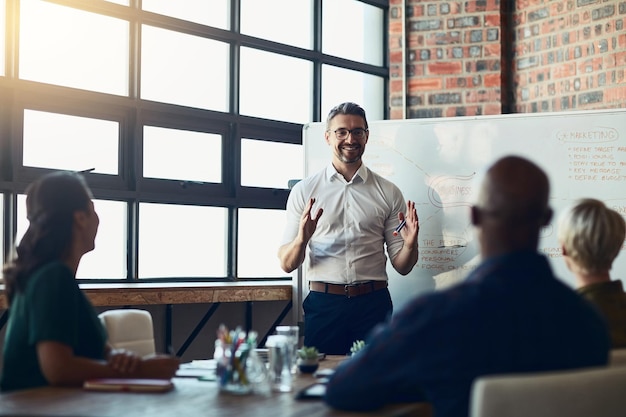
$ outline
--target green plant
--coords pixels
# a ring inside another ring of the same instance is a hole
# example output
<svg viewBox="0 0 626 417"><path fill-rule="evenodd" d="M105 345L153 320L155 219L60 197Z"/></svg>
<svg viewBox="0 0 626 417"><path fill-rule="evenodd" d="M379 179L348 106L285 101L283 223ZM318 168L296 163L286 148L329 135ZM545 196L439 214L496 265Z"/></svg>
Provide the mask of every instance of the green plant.
<svg viewBox="0 0 626 417"><path fill-rule="evenodd" d="M313 360L313 359L317 360L318 358L319 353L317 348L315 347L310 347L304 346L300 349L299 349L297 353L299 358L303 360Z"/></svg>
<svg viewBox="0 0 626 417"><path fill-rule="evenodd" d="M357 340L355 341L354 341L352 346L350 349L351 354L354 355L365 347L365 342L362 340Z"/></svg>

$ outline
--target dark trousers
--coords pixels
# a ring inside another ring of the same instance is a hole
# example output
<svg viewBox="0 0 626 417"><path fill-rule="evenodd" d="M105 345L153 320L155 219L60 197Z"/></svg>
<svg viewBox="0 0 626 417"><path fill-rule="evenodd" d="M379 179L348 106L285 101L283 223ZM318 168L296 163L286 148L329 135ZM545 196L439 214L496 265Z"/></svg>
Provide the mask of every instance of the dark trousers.
<svg viewBox="0 0 626 417"><path fill-rule="evenodd" d="M375 325L385 321L391 316L393 309L391 298L387 288L366 294L349 298L343 295L337 295L311 291L303 302L304 318L304 346L315 346L319 352L336 355L342 355L349 354L354 340L364 340Z"/></svg>

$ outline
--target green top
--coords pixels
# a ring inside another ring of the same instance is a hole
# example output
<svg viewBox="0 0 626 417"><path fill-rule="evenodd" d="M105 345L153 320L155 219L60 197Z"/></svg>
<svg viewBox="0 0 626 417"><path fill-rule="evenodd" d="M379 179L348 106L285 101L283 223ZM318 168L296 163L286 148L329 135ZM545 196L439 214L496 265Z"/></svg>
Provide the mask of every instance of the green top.
<svg viewBox="0 0 626 417"><path fill-rule="evenodd" d="M71 270L63 263L56 261L45 265L35 271L28 281L24 292L16 293L9 310L9 319L4 344L2 376L0 380L0 388L4 391L29 388L48 385L39 365L36 347L40 341L55 341L71 346L75 355L95 359L104 359L106 340L106 332L90 302L80 289Z"/></svg>
<svg viewBox="0 0 626 417"><path fill-rule="evenodd" d="M578 289L577 292L597 307L607 322L608 327L610 331L612 342L612 348L626 348L626 294L623 289L622 283L619 279L614 281L591 284Z"/></svg>

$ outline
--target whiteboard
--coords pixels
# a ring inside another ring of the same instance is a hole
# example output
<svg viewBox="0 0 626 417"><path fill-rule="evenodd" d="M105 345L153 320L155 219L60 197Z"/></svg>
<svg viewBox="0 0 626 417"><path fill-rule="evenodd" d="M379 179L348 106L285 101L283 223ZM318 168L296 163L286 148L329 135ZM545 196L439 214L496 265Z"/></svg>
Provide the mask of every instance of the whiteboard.
<svg viewBox="0 0 626 417"><path fill-rule="evenodd" d="M573 288L575 280L564 264L557 238L557 218L560 211L578 197L596 197L626 217L626 109L573 112L379 121L370 122L370 135L363 159L369 168L395 183L403 192L405 199L415 201L420 223L419 243L420 253L418 263L409 275L401 276L388 264L390 292L396 309L416 295L457 283L480 262L479 247L470 218L470 211L481 175L498 157L515 154L532 160L545 170L550 178L551 192L550 204L555 213L552 223L542 229L539 250L548 256L558 277ZM306 124L303 129L303 139L306 177L326 167L333 153L324 139L325 122ZM626 249L624 246L613 266L612 276L626 281Z"/></svg>

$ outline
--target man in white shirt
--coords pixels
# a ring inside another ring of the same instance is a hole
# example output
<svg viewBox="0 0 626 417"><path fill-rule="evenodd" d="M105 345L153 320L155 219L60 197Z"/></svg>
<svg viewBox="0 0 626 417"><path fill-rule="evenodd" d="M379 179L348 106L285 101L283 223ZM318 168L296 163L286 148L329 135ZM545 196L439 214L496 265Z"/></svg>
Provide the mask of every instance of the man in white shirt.
<svg viewBox="0 0 626 417"><path fill-rule="evenodd" d="M358 104L347 102L334 107L328 115L325 139L333 152L332 161L325 169L297 183L291 191L287 204L287 224L278 254L284 272L291 272L304 263L310 291L303 304L305 325L304 332L304 345L317 347L319 351L329 354L348 354L354 340L363 340L372 328L392 314L392 302L387 286L386 261L388 256L394 268L402 275L408 274L417 262L419 222L413 201L406 202L397 186L367 168L361 161L369 136L365 112Z"/></svg>

